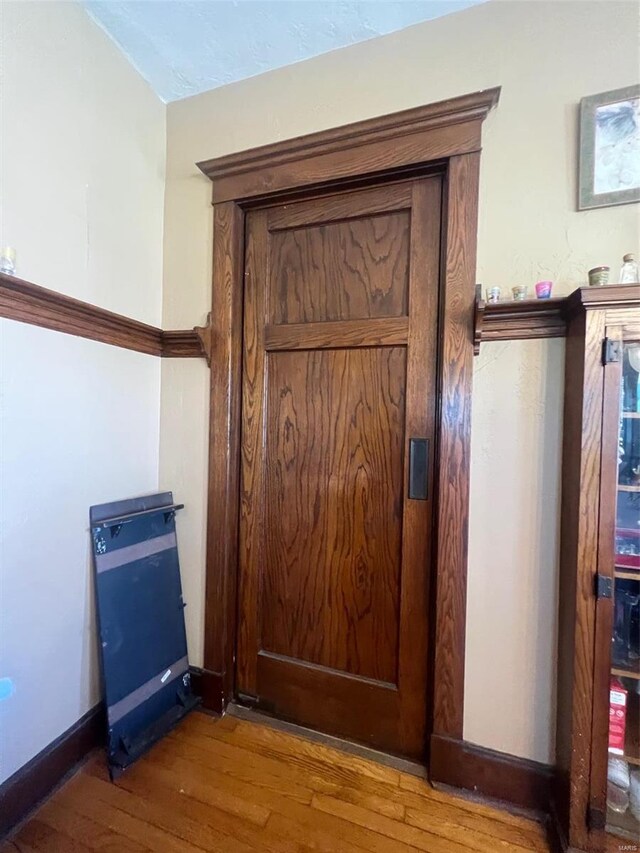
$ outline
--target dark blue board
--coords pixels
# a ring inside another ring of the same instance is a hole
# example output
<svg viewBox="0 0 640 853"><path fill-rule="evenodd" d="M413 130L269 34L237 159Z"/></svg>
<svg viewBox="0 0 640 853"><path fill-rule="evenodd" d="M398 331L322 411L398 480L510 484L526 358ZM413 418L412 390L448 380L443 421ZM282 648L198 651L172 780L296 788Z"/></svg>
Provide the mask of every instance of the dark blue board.
<svg viewBox="0 0 640 853"><path fill-rule="evenodd" d="M175 522L176 507L171 491L146 497L90 507L101 666L108 724L107 756L112 777L117 776L200 701L191 693Z"/></svg>

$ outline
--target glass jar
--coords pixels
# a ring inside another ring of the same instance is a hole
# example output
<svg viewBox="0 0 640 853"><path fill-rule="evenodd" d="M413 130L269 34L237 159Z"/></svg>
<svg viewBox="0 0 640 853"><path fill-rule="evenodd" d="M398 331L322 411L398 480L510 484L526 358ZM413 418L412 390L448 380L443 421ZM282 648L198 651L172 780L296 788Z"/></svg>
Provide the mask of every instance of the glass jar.
<svg viewBox="0 0 640 853"><path fill-rule="evenodd" d="M638 263L635 258L635 254L629 253L624 255L623 260L623 264L621 269L619 283L622 284L638 283L640 280Z"/></svg>

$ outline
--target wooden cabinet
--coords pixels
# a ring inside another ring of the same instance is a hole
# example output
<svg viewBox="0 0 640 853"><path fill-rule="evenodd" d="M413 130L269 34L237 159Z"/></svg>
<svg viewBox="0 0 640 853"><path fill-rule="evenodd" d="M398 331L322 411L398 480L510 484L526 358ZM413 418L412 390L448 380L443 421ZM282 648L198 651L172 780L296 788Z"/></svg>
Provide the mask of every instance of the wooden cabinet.
<svg viewBox="0 0 640 853"><path fill-rule="evenodd" d="M640 688L638 612L640 608L640 285L579 289L565 304L567 326L564 429L557 726L557 783L553 797L552 820L560 847L564 850L594 852L640 848L640 753L638 748ZM610 691L615 701L610 722ZM617 728L626 722L626 734Z"/></svg>

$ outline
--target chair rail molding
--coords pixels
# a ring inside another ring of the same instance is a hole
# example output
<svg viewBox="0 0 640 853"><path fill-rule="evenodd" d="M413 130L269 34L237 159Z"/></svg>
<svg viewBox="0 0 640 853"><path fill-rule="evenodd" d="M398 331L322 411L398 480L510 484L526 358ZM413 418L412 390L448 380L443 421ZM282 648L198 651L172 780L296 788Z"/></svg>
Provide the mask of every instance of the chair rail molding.
<svg viewBox="0 0 640 853"><path fill-rule="evenodd" d="M178 358L208 358L200 334L196 329L189 330L167 331L107 310L7 274L0 273L0 317L156 356Z"/></svg>

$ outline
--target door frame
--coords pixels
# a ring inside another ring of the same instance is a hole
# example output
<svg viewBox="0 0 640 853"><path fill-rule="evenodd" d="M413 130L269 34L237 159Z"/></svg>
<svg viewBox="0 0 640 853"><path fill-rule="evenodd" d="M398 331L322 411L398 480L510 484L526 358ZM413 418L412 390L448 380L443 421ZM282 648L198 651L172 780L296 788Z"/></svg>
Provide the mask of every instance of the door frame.
<svg viewBox="0 0 640 853"><path fill-rule="evenodd" d="M239 525L245 211L257 205L428 174L435 168L444 174L438 335L436 460L437 464L430 627L429 731L434 749L442 739L462 739L463 725L472 366L479 173L482 122L499 100L500 88L496 88L198 163L199 168L212 180L214 213L211 332L210 415L203 690L204 706L220 713L234 697Z"/></svg>

